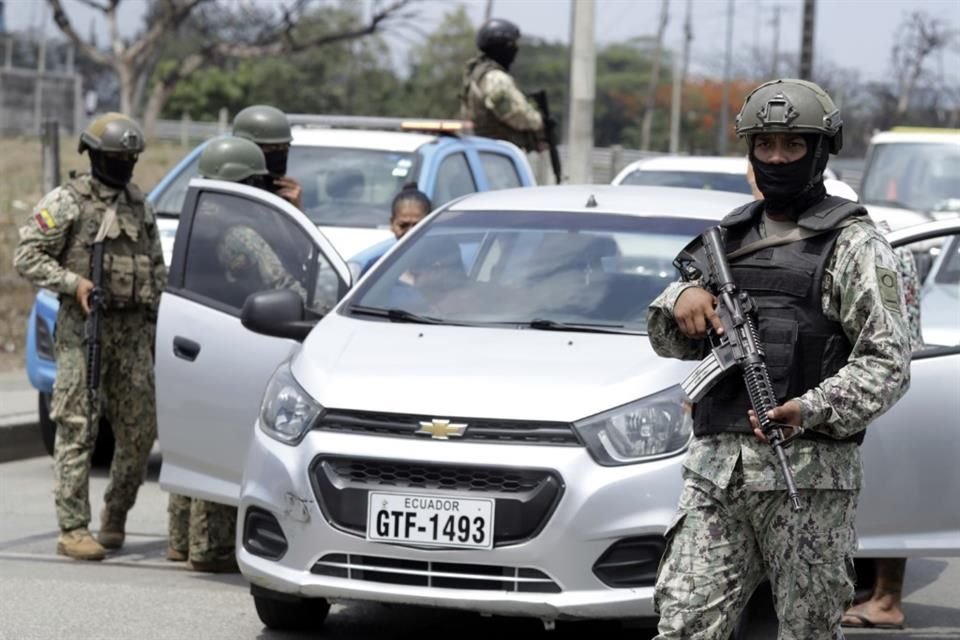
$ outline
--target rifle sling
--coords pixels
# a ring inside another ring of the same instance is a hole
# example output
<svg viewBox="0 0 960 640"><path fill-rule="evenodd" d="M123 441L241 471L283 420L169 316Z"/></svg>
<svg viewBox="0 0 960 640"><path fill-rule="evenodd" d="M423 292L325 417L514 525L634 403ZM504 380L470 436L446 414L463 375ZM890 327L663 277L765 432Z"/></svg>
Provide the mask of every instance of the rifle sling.
<svg viewBox="0 0 960 640"><path fill-rule="evenodd" d="M812 237L849 226L859 219L856 217L851 217L842 221L835 226L827 229L822 229L816 230L800 227L796 227L786 234L777 236L770 236L749 244L745 245L734 251L727 254L728 260L735 259L748 254L770 247L783 245Z"/></svg>

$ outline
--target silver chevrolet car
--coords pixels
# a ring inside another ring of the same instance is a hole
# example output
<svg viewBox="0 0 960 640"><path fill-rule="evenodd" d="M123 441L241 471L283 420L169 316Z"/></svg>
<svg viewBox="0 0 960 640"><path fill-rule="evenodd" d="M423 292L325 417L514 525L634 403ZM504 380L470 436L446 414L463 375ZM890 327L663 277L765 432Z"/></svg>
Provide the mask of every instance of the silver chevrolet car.
<svg viewBox="0 0 960 640"><path fill-rule="evenodd" d="M307 217L273 195L240 185L196 179L189 190L160 311L156 362L163 488L238 506L237 556L262 621L272 628L315 628L324 622L331 598L406 603L539 618L549 625L563 618L650 618L655 576L681 486L680 464L691 435L690 407L677 384L696 364L656 357L644 333L647 304L676 276L671 260L689 239L750 198L746 195L671 188L582 185L498 191L467 196L436 211L398 244L353 287L348 269ZM867 479L859 515L860 546L864 555L939 555L960 553L960 513L941 498L960 495L960 441L955 420L960 413L960 346L942 345L919 354L913 366L913 386L904 399L872 428L865 445ZM292 291L249 292L216 269L212 245L228 224L255 225L308 293L306 301Z"/></svg>

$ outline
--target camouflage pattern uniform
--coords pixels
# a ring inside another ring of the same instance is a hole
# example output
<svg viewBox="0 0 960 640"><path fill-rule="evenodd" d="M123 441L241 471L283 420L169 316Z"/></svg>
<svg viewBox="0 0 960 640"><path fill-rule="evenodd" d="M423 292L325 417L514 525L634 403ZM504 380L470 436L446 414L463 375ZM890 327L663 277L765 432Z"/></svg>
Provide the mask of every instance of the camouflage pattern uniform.
<svg viewBox="0 0 960 640"><path fill-rule="evenodd" d="M486 55L480 55L467 62L461 96L461 117L472 121L476 135L507 140L528 151L537 151L544 134L544 123L539 111L516 86L513 79L504 67Z"/></svg>
<svg viewBox="0 0 960 640"><path fill-rule="evenodd" d="M155 335L156 308L167 277L154 212L133 183L120 191L85 174L50 192L38 204L28 222L22 227L13 262L20 273L37 286L49 288L61 295L54 342L58 369L52 397L51 417L58 423L54 455L56 513L61 531L86 528L90 520L89 483L90 462L100 416L108 418L112 426L116 447L105 497L106 519L122 521L133 504L144 477L149 453L157 433L152 349ZM104 282L106 301L102 326L103 347L99 411L93 423L88 425L84 338L85 315L75 296L80 277L90 278L91 245L107 209L115 203L118 214L105 239Z"/></svg>
<svg viewBox="0 0 960 640"><path fill-rule="evenodd" d="M661 617L659 639L727 639L745 602L766 573L771 580L782 639L842 638L840 618L853 596L852 555L857 546L853 522L861 480L860 450L856 443L797 439L787 453L804 508L800 513L791 512L784 481L771 448L747 434L721 433L693 439L684 462L684 486L678 512L667 534L668 544L657 581L655 602ZM858 433L899 399L909 386L910 343L903 312L903 294L880 283L880 276L899 267L898 260L882 235L869 222L858 222L842 229L826 266L821 296L823 314L841 325L853 348L845 367L796 399L801 405L804 427L840 439ZM652 303L648 315L649 340L661 356L698 360L706 354L707 343L683 336L672 315L679 294L694 283L677 283L672 284Z"/></svg>
<svg viewBox="0 0 960 640"><path fill-rule="evenodd" d="M287 272L279 258L267 242L251 227L243 225L236 225L227 229L216 248L218 261L224 266L228 283L239 285L246 291L251 292L274 289L290 289L296 291L306 302L307 296L302 284L294 277Z"/></svg>

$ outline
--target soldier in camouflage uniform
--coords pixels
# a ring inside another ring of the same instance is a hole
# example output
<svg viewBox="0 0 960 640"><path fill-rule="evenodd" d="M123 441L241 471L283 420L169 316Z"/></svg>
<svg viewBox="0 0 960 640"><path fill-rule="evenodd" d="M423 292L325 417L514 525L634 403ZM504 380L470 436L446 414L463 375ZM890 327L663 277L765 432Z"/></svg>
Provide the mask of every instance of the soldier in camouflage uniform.
<svg viewBox="0 0 960 640"><path fill-rule="evenodd" d="M491 19L484 24L477 33L476 43L481 54L468 61L465 69L461 94L461 117L472 121L477 135L510 141L526 151L539 151L544 137L544 121L539 111L516 86L508 71L517 53L517 42L521 36L517 26L507 20Z"/></svg>
<svg viewBox="0 0 960 640"><path fill-rule="evenodd" d="M235 556L236 507L171 493L168 506L169 522L168 532L169 536L168 559L176 561L189 560L189 568L199 571L217 573L237 571ZM257 231L245 224L234 224L226 228L216 247L217 260L223 267L226 281L246 291L255 291L282 288L293 289L306 301L306 292L300 282L287 272L277 255ZM269 173L261 147L248 139L232 136L226 136L209 141L199 159L199 172L204 178L238 182L266 189ZM229 220L229 212L218 210L210 213ZM218 205L207 202L203 206L214 207Z"/></svg>
<svg viewBox="0 0 960 640"><path fill-rule="evenodd" d="M718 382L694 408L694 436L684 463L684 485L677 514L671 526L655 589L660 639L727 639L751 593L765 576L770 579L783 640L841 639L840 617L853 598L852 555L857 545L853 522L861 480L860 446L866 426L898 400L909 386L910 345L896 255L859 205L826 195L821 178L829 153L837 153L842 145L840 112L819 86L802 80L778 80L761 85L748 96L737 120L737 134L747 139L759 189L766 198L734 210L721 223L728 252L749 247L729 262L736 281L756 302L758 327L773 385L781 402L768 417L802 433L786 452L804 509L793 512L776 458L751 411L741 376L734 374ZM707 329L721 330L712 295L693 281L671 284L649 307L648 328L651 344L661 356L698 360L708 354ZM771 240L764 248L748 248L763 238Z"/></svg>
<svg viewBox="0 0 960 640"><path fill-rule="evenodd" d="M20 273L36 285L57 291L60 301L55 335L58 370L53 392L51 415L57 424L54 459L56 513L60 531L56 553L77 559L102 560L106 549L121 548L125 537L125 520L144 478L149 453L157 433L152 349L155 333L156 308L167 276L154 214L138 187L130 181L139 154L145 149L141 128L121 114L110 113L95 119L80 136L79 153L89 152L92 173L76 177L44 196L21 231L13 262ZM88 424L84 337L84 327L91 291L91 246L98 234L104 235L102 336L101 387L93 421ZM116 443L97 540L90 536L89 469L100 416L110 419Z"/></svg>
<svg viewBox="0 0 960 640"><path fill-rule="evenodd" d="M287 165L292 135L291 129L285 114L277 108L267 105L253 105L238 112L233 123L232 134L255 142L263 152L268 173L260 186L286 200L299 209L303 210L302 199L302 187L295 179L287 174Z"/></svg>

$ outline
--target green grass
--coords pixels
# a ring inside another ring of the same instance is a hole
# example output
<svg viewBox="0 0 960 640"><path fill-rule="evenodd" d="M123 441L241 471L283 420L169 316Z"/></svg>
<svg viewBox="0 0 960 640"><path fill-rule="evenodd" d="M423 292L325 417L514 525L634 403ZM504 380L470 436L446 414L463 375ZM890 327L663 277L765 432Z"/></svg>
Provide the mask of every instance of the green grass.
<svg viewBox="0 0 960 640"><path fill-rule="evenodd" d="M24 367L24 354L26 323L36 290L14 270L12 260L20 226L30 221L33 208L42 196L42 160L40 140L36 137L0 138L0 371ZM137 166L134 180L146 193L189 151L178 144L163 142L149 143ZM70 170L85 171L89 169L88 157L76 152L77 141L73 138L62 138L60 143L61 179L66 180Z"/></svg>

